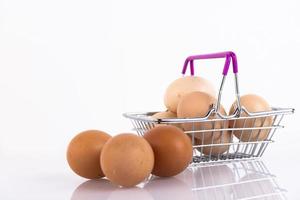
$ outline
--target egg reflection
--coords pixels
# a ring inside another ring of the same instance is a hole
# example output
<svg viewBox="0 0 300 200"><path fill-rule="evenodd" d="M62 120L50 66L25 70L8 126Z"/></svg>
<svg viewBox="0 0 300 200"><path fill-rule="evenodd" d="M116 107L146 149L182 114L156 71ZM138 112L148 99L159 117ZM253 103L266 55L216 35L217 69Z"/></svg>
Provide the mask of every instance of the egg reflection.
<svg viewBox="0 0 300 200"><path fill-rule="evenodd" d="M77 187L74 191L72 195L71 200L123 200L138 199L149 200L153 200L152 196L148 193L148 191L144 189L139 187L123 188L115 185L106 179L100 179L98 180L90 180L83 183Z"/></svg>
<svg viewBox="0 0 300 200"><path fill-rule="evenodd" d="M189 200L196 199L193 194L191 188L182 181L176 178L177 177L161 178L156 177L150 181L145 185L144 189L146 189L152 196L154 200L168 199L177 200Z"/></svg>
<svg viewBox="0 0 300 200"><path fill-rule="evenodd" d="M114 191L109 195L108 200L131 200L135 199L142 200L153 200L152 196L148 192L148 191L143 188L137 187L133 187L131 188L119 188L119 189Z"/></svg>
<svg viewBox="0 0 300 200"><path fill-rule="evenodd" d="M100 179L98 180L90 180L83 183L76 188L72 195L71 200L92 200L107 199L111 192L118 188L114 185L110 183L107 179Z"/></svg>

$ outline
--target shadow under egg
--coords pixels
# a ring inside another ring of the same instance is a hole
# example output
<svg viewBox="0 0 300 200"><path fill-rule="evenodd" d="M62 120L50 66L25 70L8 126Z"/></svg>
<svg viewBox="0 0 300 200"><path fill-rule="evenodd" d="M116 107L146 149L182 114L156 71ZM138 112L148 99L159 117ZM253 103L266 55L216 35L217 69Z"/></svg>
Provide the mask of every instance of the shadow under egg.
<svg viewBox="0 0 300 200"><path fill-rule="evenodd" d="M193 193L190 187L181 180L176 178L177 177L169 177L163 178L155 177L145 185L144 189L146 189L153 198L155 200L167 199L178 200L189 199L187 200L194 199Z"/></svg>
<svg viewBox="0 0 300 200"><path fill-rule="evenodd" d="M96 180L89 180L79 185L74 191L71 197L71 200L92 200L107 199L111 192L112 192L117 189L118 189L118 187L110 183L109 180L105 179L100 179Z"/></svg>

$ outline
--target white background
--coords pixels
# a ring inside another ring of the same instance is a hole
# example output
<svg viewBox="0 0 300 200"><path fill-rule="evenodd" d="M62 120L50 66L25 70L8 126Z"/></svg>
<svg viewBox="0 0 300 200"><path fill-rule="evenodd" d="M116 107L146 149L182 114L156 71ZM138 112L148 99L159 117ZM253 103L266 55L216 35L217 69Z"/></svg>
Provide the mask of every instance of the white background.
<svg viewBox="0 0 300 200"><path fill-rule="evenodd" d="M58 0L47 1L29 0L0 0L0 162L3 168L1 176L5 176L8 169L13 170L13 165L30 170L44 169L40 175L52 168L62 176L73 177L75 186L79 183L67 167L65 160L65 153L68 142L78 132L88 129L100 129L113 135L129 131L131 127L129 121L123 118L121 114L130 111L149 111L164 110L163 101L164 90L171 81L181 76L180 72L185 58L190 55L231 50L237 54L239 64L240 94L253 93L261 95L273 106L300 108L299 81L300 24L299 1L295 0L277 1L273 0L259 1L190 1L137 1L132 0L122 1L104 1L94 0L80 1ZM298 118L297 113L285 120L286 129L276 136L277 143L271 146L266 156L278 161L278 156L287 158L289 151L296 152L300 150L297 146L299 137ZM218 87L221 80L223 60L196 62L196 74L208 78ZM223 104L227 109L234 100L232 76L229 76L226 85ZM292 148L283 155L281 148ZM6 179L17 178L16 171L12 171L13 176ZM289 163L281 168L286 169Z"/></svg>

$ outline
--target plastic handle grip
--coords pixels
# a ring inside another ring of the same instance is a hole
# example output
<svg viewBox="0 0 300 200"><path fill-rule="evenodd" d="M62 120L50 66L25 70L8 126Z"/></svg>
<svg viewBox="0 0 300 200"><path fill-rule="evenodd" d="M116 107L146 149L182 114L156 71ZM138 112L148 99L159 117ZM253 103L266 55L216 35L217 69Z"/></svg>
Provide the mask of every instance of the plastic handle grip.
<svg viewBox="0 0 300 200"><path fill-rule="evenodd" d="M192 77L194 74L194 60L205 59L211 59L222 58L226 58L222 74L225 76L227 75L231 61L232 59L233 71L235 74L238 73L238 68L237 59L235 53L231 51L225 51L227 52L222 52L216 53L199 55L195 55L187 57L184 63L183 69L182 70L182 74L185 74L189 63L190 63L190 69Z"/></svg>

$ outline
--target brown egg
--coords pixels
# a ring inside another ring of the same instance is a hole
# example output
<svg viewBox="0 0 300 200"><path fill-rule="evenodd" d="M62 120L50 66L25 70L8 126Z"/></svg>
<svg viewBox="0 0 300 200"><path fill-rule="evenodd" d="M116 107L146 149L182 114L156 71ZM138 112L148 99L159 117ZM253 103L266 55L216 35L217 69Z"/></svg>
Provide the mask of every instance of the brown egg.
<svg viewBox="0 0 300 200"><path fill-rule="evenodd" d="M150 130L145 133L144 137L150 144L154 152L155 159L154 166L152 173L157 176L166 177L177 175L181 172L188 166L192 159L192 146L191 141L187 135L183 131L176 127L169 125L164 126L158 126Z"/></svg>
<svg viewBox="0 0 300 200"><path fill-rule="evenodd" d="M193 92L184 96L180 101L178 105L177 113L179 118L186 118L205 117L211 109L214 103L216 103L216 99L203 92ZM185 131L202 130L219 129L224 128L228 128L228 122L225 120L219 120L221 121L209 122L204 122L186 123L181 125ZM222 131L208 131L210 132L194 133L194 137L201 141L203 140L209 142L212 140L218 140L222 134ZM219 111L222 115L227 115L225 110L221 104ZM208 119L216 119L218 115L212 114ZM193 133L189 133L191 137ZM226 132L228 131L223 131Z"/></svg>
<svg viewBox="0 0 300 200"><path fill-rule="evenodd" d="M168 87L165 93L164 97L164 101L165 105L170 111L175 112L177 111L177 106L179 102L179 101L184 95L194 91L200 91L205 92L209 94L214 97L216 94L213 84L207 80L201 77L193 76L186 76L178 79L172 82Z"/></svg>
<svg viewBox="0 0 300 200"><path fill-rule="evenodd" d="M251 94L240 97L240 100L241 106L245 107L247 111L252 112L270 111L272 109L271 108L267 102L261 97L256 95ZM267 117L261 117L256 119L248 119L245 121L244 119L232 120L231 120L229 124L230 128L241 128L264 127L271 126L273 122L273 118L274 117L271 116ZM238 130L234 130L233 133L236 137L245 142L250 141L260 141L265 140L268 136L270 129L263 129L261 130L243 130L245 131ZM236 103L235 101L231 107L230 112L229 114L232 115L236 109L237 107ZM242 117L247 116L248 116L244 111L241 115Z"/></svg>
<svg viewBox="0 0 300 200"><path fill-rule="evenodd" d="M99 157L103 146L106 142L111 136L104 132L96 130L89 130L80 133L73 138L69 144L67 151L67 160L72 170L77 174L85 178L91 179L95 179L100 178L104 176L99 163Z"/></svg>
<svg viewBox="0 0 300 200"><path fill-rule="evenodd" d="M143 181L147 177L149 176L153 168L154 162L154 154L152 149L148 142L142 137L129 133L125 133L116 136L110 139L103 147L100 160L103 171L106 177L113 183L121 186L128 187L134 186Z"/></svg>

